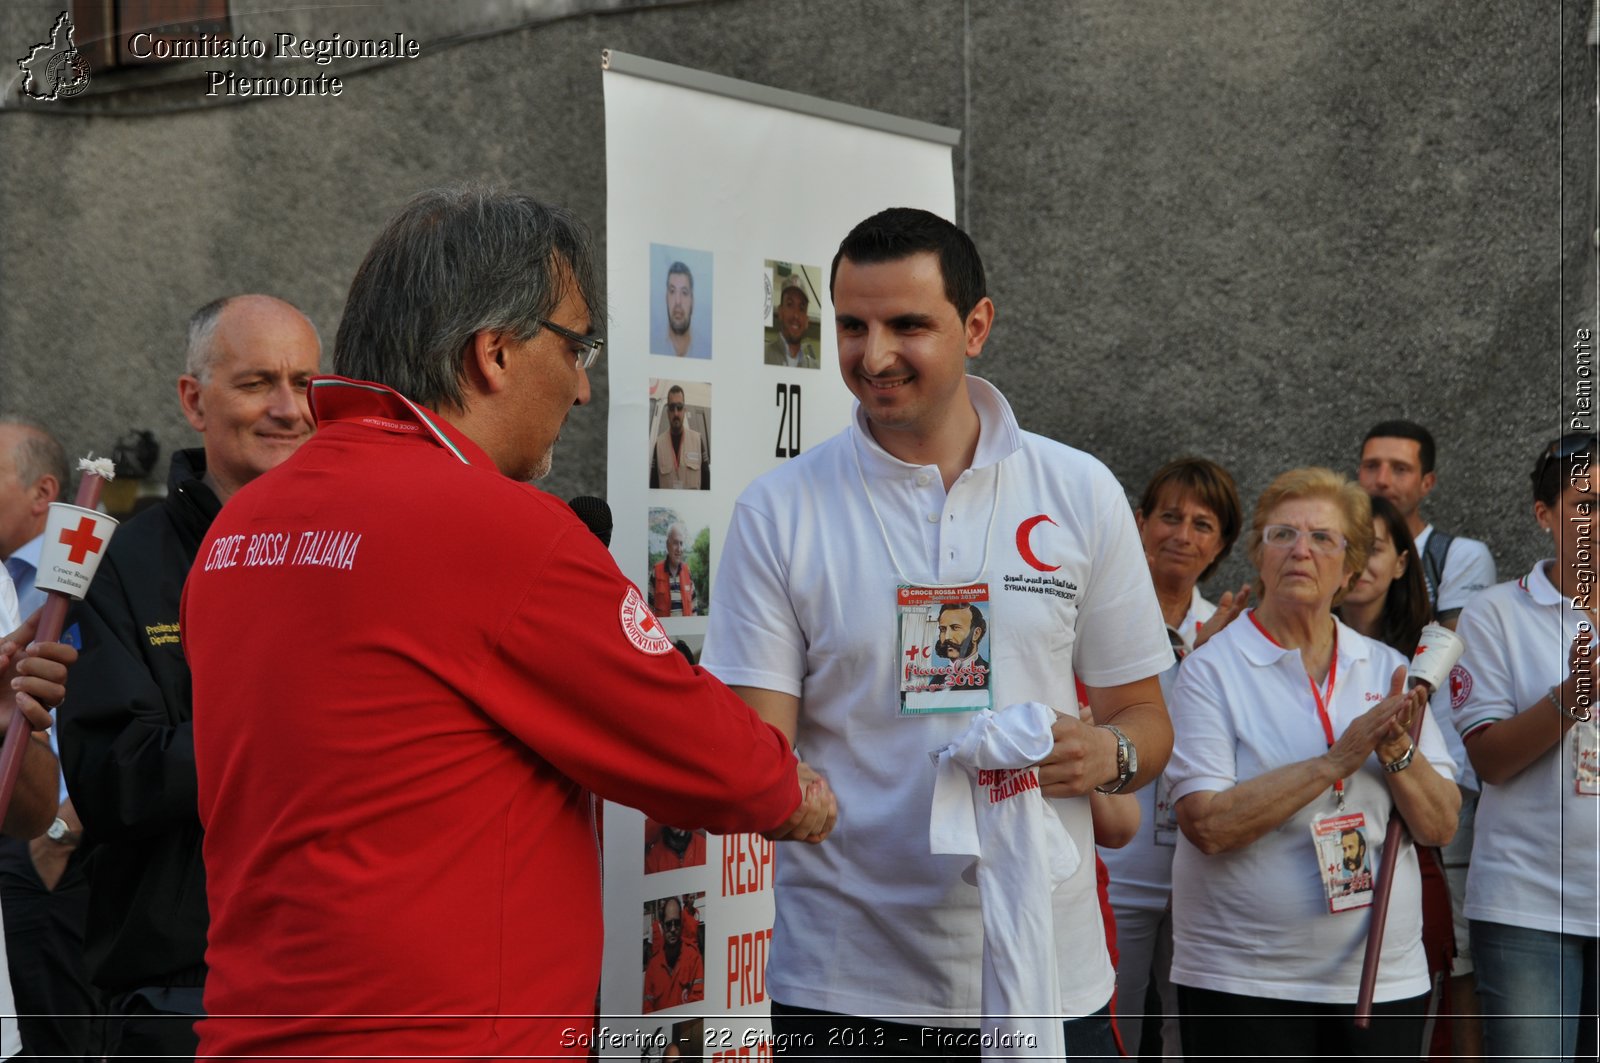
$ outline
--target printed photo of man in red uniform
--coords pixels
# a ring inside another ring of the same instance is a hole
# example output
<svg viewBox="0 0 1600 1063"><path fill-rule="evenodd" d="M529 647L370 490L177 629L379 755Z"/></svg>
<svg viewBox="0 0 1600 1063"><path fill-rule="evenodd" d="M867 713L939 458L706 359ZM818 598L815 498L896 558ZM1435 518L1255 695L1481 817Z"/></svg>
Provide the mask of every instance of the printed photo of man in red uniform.
<svg viewBox="0 0 1600 1063"><path fill-rule="evenodd" d="M708 854L705 830L685 830L669 826L647 819L645 827L644 873L651 874L687 867L703 866Z"/></svg>
<svg viewBox="0 0 1600 1063"><path fill-rule="evenodd" d="M668 529L666 536L665 556L654 564L651 571L652 605L656 616L692 616L705 611L703 607L697 610L692 572L685 555L687 531L682 521L674 521Z"/></svg>
<svg viewBox="0 0 1600 1063"><path fill-rule="evenodd" d="M651 953L645 965L642 1010L647 1013L702 1000L704 996L704 971L703 958L696 942L685 931L685 912L682 902L677 897L669 897L660 902L658 920L662 930L662 946Z"/></svg>
<svg viewBox="0 0 1600 1063"><path fill-rule="evenodd" d="M591 397L587 373L600 351L597 285L590 237L572 214L521 195L462 186L420 193L386 227L355 274L334 345L335 375L311 381L315 434L290 459L236 492L211 526L186 583L180 629L193 676L194 742L211 920L201 1057L582 1057L592 1029L602 936L594 799L625 802L661 822L821 842L837 812L828 784L798 764L788 741L717 681L678 655L642 595L568 506L525 482L546 473L564 418ZM549 602L562 602L563 625L552 635Z"/></svg>

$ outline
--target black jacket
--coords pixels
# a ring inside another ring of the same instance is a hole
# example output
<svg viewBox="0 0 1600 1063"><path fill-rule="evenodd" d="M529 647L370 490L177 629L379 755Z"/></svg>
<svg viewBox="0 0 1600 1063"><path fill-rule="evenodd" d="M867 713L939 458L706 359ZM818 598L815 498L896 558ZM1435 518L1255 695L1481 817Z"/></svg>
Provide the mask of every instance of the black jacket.
<svg viewBox="0 0 1600 1063"><path fill-rule="evenodd" d="M81 629L83 653L70 679L68 697L58 711L59 746L68 789L85 828L90 894L85 950L92 981L112 994L147 986L202 986L208 921L191 719L191 678L178 637L179 608L184 581L220 503L203 483L204 451L191 449L173 455L167 499L124 522L114 534L86 598L72 614Z"/></svg>

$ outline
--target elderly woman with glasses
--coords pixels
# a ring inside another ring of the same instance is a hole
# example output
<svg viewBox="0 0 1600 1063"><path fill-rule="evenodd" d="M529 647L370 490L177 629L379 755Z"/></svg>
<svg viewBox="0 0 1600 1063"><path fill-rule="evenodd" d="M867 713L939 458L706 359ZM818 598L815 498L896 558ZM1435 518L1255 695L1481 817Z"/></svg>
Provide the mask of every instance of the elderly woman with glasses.
<svg viewBox="0 0 1600 1063"><path fill-rule="evenodd" d="M1485 1055L1500 1059L1594 1057L1600 950L1600 857L1600 732L1595 711L1594 629L1600 622L1596 607L1595 514L1596 496L1595 435L1580 433L1562 437L1545 447L1533 470L1533 514L1543 533L1551 536L1554 556L1537 562L1526 576L1482 591L1463 610L1458 628L1467 648L1451 679L1451 708L1469 758L1482 783L1465 904L1483 1014Z"/></svg>
<svg viewBox="0 0 1600 1063"><path fill-rule="evenodd" d="M1173 866L1174 951L1170 977L1177 986L1185 1057L1418 1057L1429 983L1422 943L1419 869L1412 845L1386 853L1383 839L1391 811L1398 811L1413 838L1424 845L1443 845L1454 832L1459 801L1451 760L1432 718L1424 716L1415 746L1407 732L1425 704L1426 687L1404 694L1405 660L1395 651L1344 626L1330 612L1365 567L1373 536L1370 503L1358 486L1328 469L1306 468L1283 473L1259 497L1247 542L1257 573L1257 606L1183 660L1170 703L1176 743L1167 774L1181 833ZM1363 1031L1352 1024L1378 867L1394 859L1396 876L1378 973L1374 1022Z"/></svg>

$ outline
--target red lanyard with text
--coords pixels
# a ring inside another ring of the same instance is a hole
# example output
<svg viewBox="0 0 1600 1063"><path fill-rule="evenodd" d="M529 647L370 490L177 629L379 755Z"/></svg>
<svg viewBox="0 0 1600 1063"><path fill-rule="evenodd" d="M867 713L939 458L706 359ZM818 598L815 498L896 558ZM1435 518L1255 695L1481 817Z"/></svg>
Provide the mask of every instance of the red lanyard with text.
<svg viewBox="0 0 1600 1063"><path fill-rule="evenodd" d="M1330 749L1336 740L1327 706L1331 702L1337 674L1337 625L1335 625L1333 646L1327 680L1326 693L1320 690L1308 673L1307 678L1327 744ZM1284 647L1260 624L1253 609L1248 614L1252 622L1266 639L1275 646ZM1340 812L1344 810L1344 779L1337 779L1333 788Z"/></svg>

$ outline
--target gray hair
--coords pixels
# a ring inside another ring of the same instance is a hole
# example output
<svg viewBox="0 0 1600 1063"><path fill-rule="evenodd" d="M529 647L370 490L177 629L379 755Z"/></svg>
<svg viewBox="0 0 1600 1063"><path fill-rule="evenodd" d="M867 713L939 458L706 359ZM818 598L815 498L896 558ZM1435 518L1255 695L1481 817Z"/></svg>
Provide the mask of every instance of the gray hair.
<svg viewBox="0 0 1600 1063"><path fill-rule="evenodd" d="M52 475L58 482L58 498L66 498L72 482L71 470L64 447L49 431L39 424L22 417L0 415L0 426L11 426L22 430L13 452L13 460L17 476L22 483L30 486L46 475Z"/></svg>
<svg viewBox="0 0 1600 1063"><path fill-rule="evenodd" d="M340 375L383 383L425 407L463 406L467 351L474 335L482 330L506 330L522 341L532 337L574 286L591 317L601 316L590 235L574 214L523 195L470 184L426 190L409 201L378 237L355 274L334 343L334 371Z"/></svg>
<svg viewBox="0 0 1600 1063"><path fill-rule="evenodd" d="M204 305L193 313L188 321L185 363L185 373L197 378L203 384L207 381L215 354L214 338L221 313L233 297L218 298Z"/></svg>

